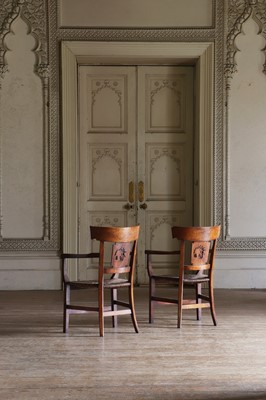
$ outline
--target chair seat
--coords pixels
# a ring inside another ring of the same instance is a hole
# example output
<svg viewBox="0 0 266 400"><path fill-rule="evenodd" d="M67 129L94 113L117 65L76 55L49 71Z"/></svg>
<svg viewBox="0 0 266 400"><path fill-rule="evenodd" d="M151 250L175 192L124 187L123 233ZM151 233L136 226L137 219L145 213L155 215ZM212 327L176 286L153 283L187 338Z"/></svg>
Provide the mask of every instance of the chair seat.
<svg viewBox="0 0 266 400"><path fill-rule="evenodd" d="M98 281L91 280L85 281L86 280L82 281L76 281L66 282L66 284L70 286L70 287L74 289L74 288L83 289L81 288L85 289L89 287L94 287L92 286L98 287Z"/></svg>
<svg viewBox="0 0 266 400"><path fill-rule="evenodd" d="M200 274L199 273L195 274L184 274L184 282L193 282L197 283L209 281L209 279L208 275L204 274ZM179 278L178 276L156 275L153 275L152 278L152 279L160 281L171 282L176 282L180 279Z"/></svg>
<svg viewBox="0 0 266 400"><path fill-rule="evenodd" d="M123 287L130 286L130 282L126 279L118 278L113 278L111 279L105 279L104 282L104 287L108 288L115 287ZM66 283L72 288L77 288L81 289L82 288L86 289L88 287L98 287L98 281L96 280L86 280L82 281L73 281Z"/></svg>
<svg viewBox="0 0 266 400"><path fill-rule="evenodd" d="M184 274L184 280L183 278L184 283L199 283L208 282L209 280L209 276L205 274L201 274L197 273L198 274Z"/></svg>
<svg viewBox="0 0 266 400"><path fill-rule="evenodd" d="M126 279L120 278L111 278L113 279L105 280L104 283L104 287L108 288L117 287L125 287L130 286L130 282Z"/></svg>

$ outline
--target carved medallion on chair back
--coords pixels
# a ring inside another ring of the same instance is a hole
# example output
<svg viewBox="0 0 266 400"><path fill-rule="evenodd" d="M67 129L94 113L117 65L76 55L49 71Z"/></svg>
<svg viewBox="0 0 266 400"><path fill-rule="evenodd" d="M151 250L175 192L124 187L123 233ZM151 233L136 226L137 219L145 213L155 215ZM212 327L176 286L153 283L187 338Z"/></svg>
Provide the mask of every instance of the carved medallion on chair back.
<svg viewBox="0 0 266 400"><path fill-rule="evenodd" d="M194 242L192 243L191 260L191 264L193 265L197 264L198 265L203 265L208 263L210 244L210 242Z"/></svg>

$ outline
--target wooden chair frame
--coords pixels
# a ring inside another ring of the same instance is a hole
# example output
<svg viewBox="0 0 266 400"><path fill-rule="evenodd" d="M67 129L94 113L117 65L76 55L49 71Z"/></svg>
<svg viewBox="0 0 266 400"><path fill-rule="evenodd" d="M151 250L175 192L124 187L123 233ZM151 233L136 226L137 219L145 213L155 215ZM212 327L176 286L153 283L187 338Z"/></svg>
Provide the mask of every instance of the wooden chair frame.
<svg viewBox="0 0 266 400"><path fill-rule="evenodd" d="M136 316L134 302L134 276L136 260L136 251L139 233L139 226L131 227L90 227L92 240L99 240L99 253L77 254L62 254L64 293L64 318L63 331L68 333L69 325L69 315L73 314L97 312L99 319L99 327L100 337L104 336L104 318L108 316L112 317L113 328L117 326L117 316L130 314L136 334L139 331ZM98 279L85 281L71 281L67 274L67 259L76 259L87 258L98 258L99 262L98 273ZM111 265L106 266L104 261L105 259L105 245L107 242L112 243L132 243L128 265L118 266ZM87 289L93 287L98 289L98 303L97 307L74 305L70 303L70 295L71 289ZM118 300L117 295L118 289L127 288L129 297L127 302ZM104 290L108 288L111 292L111 302L110 306L105 306L104 301ZM126 275L126 277L120 278L121 273Z"/></svg>
<svg viewBox="0 0 266 400"><path fill-rule="evenodd" d="M203 308L210 308L212 319L215 326L217 325L217 321L214 303L213 284L214 263L218 239L220 234L220 225L211 227L172 227L172 236L178 240L179 244L179 251L174 251L146 250L147 260L147 267L149 278L149 322L154 323L154 305L157 303L177 304L178 317L177 318L177 327L180 328L182 323L182 313L184 309L196 309L197 320L201 319ZM164 254L175 254L179 256L179 269L178 274L174 276L168 275L163 275L155 274L152 265L152 257L158 255ZM198 259L194 259L192 263L186 264L186 244L199 243L199 247L209 242L212 244L208 247L206 256L207 262L202 262ZM161 297L155 294L156 284L170 284L178 287L177 298ZM195 287L195 299L184 299L184 287ZM202 284L207 285L208 295L202 294ZM202 271L207 271L207 275L203 274Z"/></svg>

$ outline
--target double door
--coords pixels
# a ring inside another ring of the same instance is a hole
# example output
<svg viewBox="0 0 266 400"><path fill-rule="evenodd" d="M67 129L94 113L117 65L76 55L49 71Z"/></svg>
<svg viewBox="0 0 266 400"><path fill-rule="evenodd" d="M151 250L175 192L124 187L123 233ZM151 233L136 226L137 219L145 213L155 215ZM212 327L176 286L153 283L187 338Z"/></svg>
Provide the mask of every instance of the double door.
<svg viewBox="0 0 266 400"><path fill-rule="evenodd" d="M131 226L140 223L141 231L138 250L137 275L137 283L147 283L144 249L174 250L176 245L171 236L171 225L193 225L193 67L153 66L79 66L79 112L80 144L79 148L80 178L79 202L80 206L80 252L96 250L90 241L89 225L106 226ZM158 270L165 264L169 271L175 267L172 257L166 257L157 261L155 266ZM95 277L97 265L92 264L84 267L82 279Z"/></svg>

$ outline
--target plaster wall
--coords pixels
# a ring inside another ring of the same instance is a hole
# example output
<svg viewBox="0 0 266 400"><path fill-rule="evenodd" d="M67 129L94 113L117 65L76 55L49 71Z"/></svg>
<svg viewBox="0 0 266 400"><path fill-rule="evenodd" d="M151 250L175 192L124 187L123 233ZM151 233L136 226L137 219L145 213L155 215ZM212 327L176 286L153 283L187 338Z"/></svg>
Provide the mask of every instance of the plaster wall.
<svg viewBox="0 0 266 400"><path fill-rule="evenodd" d="M108 0L76 0L75 3L71 0L60 0L60 11L59 24L64 27L127 27L159 27L212 26L212 19L213 13L212 0L133 0L129 0L125 2L124 0L112 0L112 3Z"/></svg>
<svg viewBox="0 0 266 400"><path fill-rule="evenodd" d="M2 165L2 235L6 238L41 238L43 230L43 212L44 208L43 195L43 144L42 129L43 125L42 106L42 88L41 81L34 72L35 56L32 50L35 46L35 41L33 36L27 34L27 26L21 18L17 18L11 25L12 32L5 36L5 43L9 50L6 53L6 60L9 66L9 70L2 82L1 95L1 111Z"/></svg>
<svg viewBox="0 0 266 400"><path fill-rule="evenodd" d="M266 236L266 210L262 206L266 201L266 188L265 181L266 165L265 161L266 147L265 111L266 97L266 77L263 72L264 56L262 50L265 46L265 38L259 34L259 25L250 17L243 25L241 32L236 39L236 45L239 50L236 55L237 66L238 72L234 74L231 85L229 104L230 104L229 117L229 131L230 151L229 155L230 171L230 213L231 217L230 230L230 235L239 237Z"/></svg>
<svg viewBox="0 0 266 400"><path fill-rule="evenodd" d="M156 0L151 7L148 1L128 1L129 6L136 5L128 20L124 14L124 10L117 0L117 8L108 11L108 20L100 5L104 0L98 2L77 0L73 11L73 2L66 0L58 1L54 0L25 2L0 0L0 117L1 163L0 188L1 192L0 211L0 289L60 289L60 251L62 244L60 233L65 226L60 213L60 185L63 177L59 167L62 162L60 112L60 61L59 44L61 40L152 41L214 42L217 50L214 61L216 81L214 88L214 96L213 149L214 168L213 175L213 222L223 224L223 234L217 258L216 287L266 288L266 253L265 210L266 186L264 182L266 163L264 155L266 147L265 135L266 115L264 111L266 87L265 65L265 27L257 15L265 15L266 1L261 1L256 5L249 5L248 1L240 0L236 10L234 1L182 0L176 1L161 13L165 1ZM226 68L226 53L237 67L227 81ZM229 19L229 28L236 31L232 43L227 38L226 26ZM246 15L237 32L236 21L242 12ZM236 53L234 59L228 54L228 49ZM224 19L224 29L221 28L221 14ZM253 11L249 14L245 11L249 6ZM223 14L223 3L228 5ZM143 12L148 5L150 13ZM175 13L168 11L175 7Z"/></svg>

